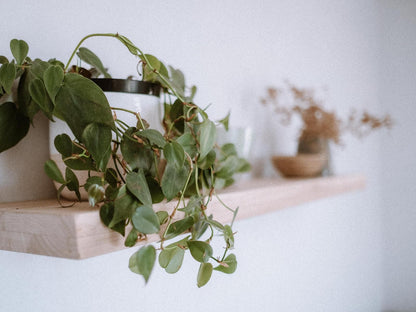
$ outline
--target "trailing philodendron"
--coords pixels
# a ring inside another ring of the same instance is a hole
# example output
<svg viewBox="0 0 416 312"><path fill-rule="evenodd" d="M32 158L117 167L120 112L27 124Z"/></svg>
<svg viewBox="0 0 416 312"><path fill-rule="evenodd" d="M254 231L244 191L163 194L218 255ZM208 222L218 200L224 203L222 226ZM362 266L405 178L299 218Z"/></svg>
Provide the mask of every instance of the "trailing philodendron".
<svg viewBox="0 0 416 312"><path fill-rule="evenodd" d="M35 114L41 112L51 120L61 119L68 125L72 133L63 133L56 136L54 143L66 166L65 172L61 172L54 161L50 160L45 163L45 170L49 177L61 184L57 198L65 187L80 197L80 189L84 188L87 192L90 205L100 207L100 218L104 224L125 237L125 245L131 247L148 235L158 233L160 237L158 249L151 244L142 247L130 257L129 268L134 272L142 275L147 283L157 257L160 266L170 273L175 273L180 269L184 255L188 251L200 265L196 283L200 287L208 282L214 270L226 273L233 273L237 267L236 255L228 253L235 243L232 224L222 224L209 214L209 205L217 189L233 184L233 174L249 170L249 164L243 159L239 158L233 145L227 144L221 147L216 145L216 127L220 124L228 128L228 117L217 124L210 120L205 110L193 103L196 87L186 89L184 76L181 71L165 65L153 55L145 54L124 36L117 34L92 34L82 39L66 64L54 59L46 61L28 58L28 45L22 40L12 40L10 46L14 59L10 60L0 55L0 152L13 147L26 135ZM70 67L75 55L94 68L94 72L109 77L106 69L95 54L81 45L87 38L96 36L111 37L121 42L131 53L139 58L143 80L160 85L164 99L163 132L156 130L138 112L127 111L137 118L135 124L128 124L117 118L117 109L110 106L104 92L89 78L92 72L77 66ZM173 211L155 211L153 204L163 201L174 201ZM217 256L210 245L215 236L224 240L224 250ZM90 177L82 185L73 170L86 170ZM237 211L223 205L230 213L230 219L234 220Z"/></svg>

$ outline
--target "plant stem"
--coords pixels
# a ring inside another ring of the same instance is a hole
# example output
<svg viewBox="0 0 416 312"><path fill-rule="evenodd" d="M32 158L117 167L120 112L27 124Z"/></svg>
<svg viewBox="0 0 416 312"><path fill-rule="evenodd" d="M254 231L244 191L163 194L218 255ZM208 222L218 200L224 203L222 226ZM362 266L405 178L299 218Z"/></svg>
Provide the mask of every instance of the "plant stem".
<svg viewBox="0 0 416 312"><path fill-rule="evenodd" d="M189 155L187 154L186 154L188 158L190 165L190 171L187 178L186 182L183 189L182 188L180 199L179 199L177 204L173 210L169 217L168 223L162 235L161 240L161 248L163 251L163 243L165 239L166 235L173 218L176 213L177 209L179 208L180 204L184 199L185 192L188 186L191 176L192 176L193 168L192 160L191 160Z"/></svg>
<svg viewBox="0 0 416 312"><path fill-rule="evenodd" d="M117 37L117 34L109 33L94 33L96 34L92 34L88 35L81 39L81 40L76 47L70 57L65 67L64 71L66 72L73 58L80 47L85 40L92 37Z"/></svg>

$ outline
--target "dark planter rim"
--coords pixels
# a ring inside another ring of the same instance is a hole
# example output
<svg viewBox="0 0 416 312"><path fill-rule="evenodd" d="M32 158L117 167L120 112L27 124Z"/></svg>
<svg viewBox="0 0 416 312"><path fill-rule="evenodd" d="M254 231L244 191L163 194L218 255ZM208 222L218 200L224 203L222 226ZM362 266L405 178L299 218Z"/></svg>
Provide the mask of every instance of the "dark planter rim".
<svg viewBox="0 0 416 312"><path fill-rule="evenodd" d="M161 88L159 84L143 81L128 79L104 78L90 78L95 83L105 92L118 92L139 94L159 96Z"/></svg>

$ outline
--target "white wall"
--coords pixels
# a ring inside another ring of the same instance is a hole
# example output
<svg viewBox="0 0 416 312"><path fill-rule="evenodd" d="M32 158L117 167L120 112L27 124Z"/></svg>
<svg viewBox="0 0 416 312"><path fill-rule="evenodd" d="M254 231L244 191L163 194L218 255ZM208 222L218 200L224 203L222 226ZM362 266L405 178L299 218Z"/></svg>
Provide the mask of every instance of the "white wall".
<svg viewBox="0 0 416 312"><path fill-rule="evenodd" d="M345 113L351 107L366 108L378 113L378 4L374 1L287 0L281 1L121 1L75 1L58 3L50 1L23 1L2 3L1 31L0 52L4 54L11 39L17 37L29 42L31 57L67 59L72 49L83 35L95 32L118 32L131 38L139 47L182 69L187 75L189 82L199 86L198 103L203 106L213 102L210 112L214 118L221 118L232 108L232 125L248 125L255 128L256 138L252 153L263 175L276 175L268 161L269 155L288 149L289 135L293 141L295 130L273 125L274 117L258 103L267 85L281 84L285 77L302 86L327 87L327 105ZM141 278L127 271L127 260L133 250L123 251L86 260L76 261L0 251L0 266L2 270L0 293L2 309L17 311L102 311L133 308L142 311L186 310L185 302L202 311L226 310L235 311L380 311L382 302L382 260L380 186L379 135L375 135L362 142L346 136L344 148L334 148L335 171L339 173L362 172L369 178L366 191L349 194L238 222L235 251L239 261L238 271L232 276L215 275L209 285L200 290L195 287L196 265L189 259L180 274L169 276L157 268L146 288ZM33 189L44 176L41 168L46 154L18 153L16 148L0 155L0 191L2 201L52 196L50 182L42 182L42 190ZM86 45L99 55L115 76L124 77L131 73L135 62L122 47L106 39L93 39ZM18 156L23 156L31 172L18 190L6 189L9 177L18 166ZM24 141L26 151L40 151L48 146L44 130L36 136ZM45 120L38 120L39 128L45 129Z"/></svg>
<svg viewBox="0 0 416 312"><path fill-rule="evenodd" d="M384 0L381 12L382 27L381 57L382 71L380 76L381 95L382 103L385 108L391 110L396 121L396 126L389 136L384 137L382 142L383 154L383 192L385 247L384 263L385 281L385 308L394 311L416 311L416 272L414 268L416 261L416 248L415 244L416 230L416 169L415 165L416 153L415 141L416 133L415 121L416 109L416 1L390 1Z"/></svg>

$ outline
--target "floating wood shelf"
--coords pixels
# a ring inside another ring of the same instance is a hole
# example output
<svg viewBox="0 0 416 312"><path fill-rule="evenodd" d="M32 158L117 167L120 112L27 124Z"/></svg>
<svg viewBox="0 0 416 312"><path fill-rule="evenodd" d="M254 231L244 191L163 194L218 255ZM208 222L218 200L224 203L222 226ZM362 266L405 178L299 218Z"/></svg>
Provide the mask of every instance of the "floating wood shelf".
<svg viewBox="0 0 416 312"><path fill-rule="evenodd" d="M76 259L82 259L124 249L124 239L121 235L106 228L99 220L99 209L89 207L88 203L79 203L69 208L61 208L56 200L43 200L0 204L0 249L13 251ZM239 207L238 219L243 219L270 212L279 209L294 206L314 200L365 188L365 178L361 175L323 177L308 179L273 179L253 180L245 183L241 182L220 195L221 200L230 207L234 208ZM209 207L208 213L214 215L216 220L223 222L231 222L232 214L221 205L218 199L214 198ZM175 203L163 203L155 205L155 209L171 211ZM147 239L141 243L153 242L158 240L158 235L148 235Z"/></svg>

